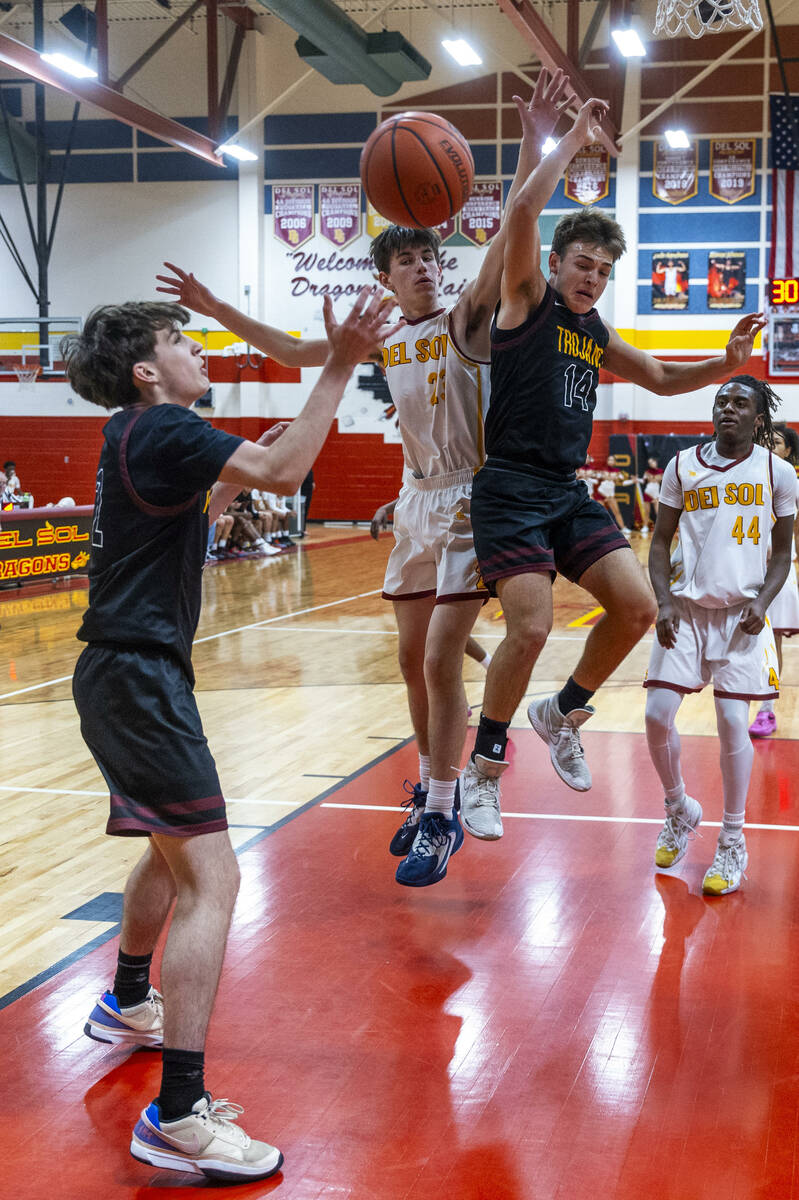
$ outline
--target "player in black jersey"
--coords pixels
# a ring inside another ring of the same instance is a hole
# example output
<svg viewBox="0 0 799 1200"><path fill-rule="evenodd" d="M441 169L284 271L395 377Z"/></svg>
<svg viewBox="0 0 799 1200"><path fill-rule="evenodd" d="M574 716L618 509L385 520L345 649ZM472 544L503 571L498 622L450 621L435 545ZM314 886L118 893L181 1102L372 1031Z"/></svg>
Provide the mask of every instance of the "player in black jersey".
<svg viewBox="0 0 799 1200"><path fill-rule="evenodd" d="M541 248L538 219L570 160L581 147L596 140L606 103L591 99L582 106L571 129L529 178L508 209L501 299L492 330L491 406L486 423L486 463L474 480L472 504L475 545L484 583L501 599L508 634L495 652L488 674L475 750L461 780L462 823L476 837L495 837L499 822L499 777L505 768L506 733L552 625L551 581L557 570L588 590L606 611L590 632L581 659L560 694L531 703L527 717L548 745L555 770L575 790L587 790L592 785L578 730L595 710L587 702L649 628L657 611L651 589L628 544L605 509L590 498L574 472L583 464L590 439L600 367L660 395L675 395L730 376L749 359L755 335L764 324L761 314L747 315L734 327L723 355L697 363L660 361L626 344L593 307L604 291L614 263L626 249L622 229L602 211L589 209L561 218L554 232L547 280L539 269Z"/></svg>
<svg viewBox="0 0 799 1200"><path fill-rule="evenodd" d="M204 1046L239 881L238 865L228 835L224 801L194 700L191 648L201 605L201 578L209 525L244 485L282 493L295 492L320 449L353 368L372 354L398 326L385 323L389 304L364 287L343 325L336 323L328 297L324 300L329 352L321 375L296 421L271 428L256 444L215 429L189 409L208 387L200 345L180 332L190 313L176 304L134 303L97 308L64 347L68 375L75 392L106 409L121 408L106 424L97 482L91 544L89 606L77 637L88 643L76 666L72 687L84 737L109 786L112 804L107 833L150 838L144 855L131 874L125 890L118 965L113 987L101 995L84 1029L89 1037L104 1042L164 1047L160 1096L143 1111L133 1133L130 1152L145 1163L232 1182L266 1177L278 1170L283 1157L274 1146L251 1140L234 1122L239 1109L225 1101L212 1101L204 1086ZM164 948L161 975L163 998L148 981L152 955L174 900L175 907Z"/></svg>

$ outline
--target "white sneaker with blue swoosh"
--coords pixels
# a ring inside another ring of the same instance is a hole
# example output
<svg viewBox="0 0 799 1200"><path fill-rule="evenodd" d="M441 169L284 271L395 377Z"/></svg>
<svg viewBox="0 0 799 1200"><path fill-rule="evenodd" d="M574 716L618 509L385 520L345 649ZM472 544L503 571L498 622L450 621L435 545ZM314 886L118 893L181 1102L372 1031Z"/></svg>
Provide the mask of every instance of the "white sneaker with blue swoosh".
<svg viewBox="0 0 799 1200"><path fill-rule="evenodd" d="M133 1131L130 1150L133 1157L152 1166L200 1175L216 1181L232 1183L267 1178L279 1170L284 1157L276 1147L251 1139L236 1122L244 1108L225 1099L213 1100L208 1092L193 1105L191 1113L177 1120L162 1122L158 1104L154 1101L143 1111Z"/></svg>

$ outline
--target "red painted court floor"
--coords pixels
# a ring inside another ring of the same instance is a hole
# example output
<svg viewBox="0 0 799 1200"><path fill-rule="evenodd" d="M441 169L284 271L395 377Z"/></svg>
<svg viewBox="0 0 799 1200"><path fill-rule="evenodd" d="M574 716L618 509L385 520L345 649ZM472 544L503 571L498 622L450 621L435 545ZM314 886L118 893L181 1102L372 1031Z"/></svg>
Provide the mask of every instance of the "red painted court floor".
<svg viewBox="0 0 799 1200"><path fill-rule="evenodd" d="M386 806L387 812L316 805L252 844L240 854L243 883L208 1049L208 1086L245 1106L244 1128L282 1147L286 1164L274 1180L212 1190L244 1198L387 1200L578 1200L786 1200L799 1195L797 1178L799 1067L799 963L796 914L799 877L798 742L777 740L757 745L749 820L750 870L741 893L703 900L700 880L712 856L718 828L706 825L674 879L651 871L661 800L642 735L584 734L595 787L582 796L560 784L533 732L515 730L513 769L504 778L505 837L496 844L466 839L443 883L416 891L396 886L387 844L399 818L388 809L417 763L410 743L327 796L328 803ZM2 1195L27 1200L164 1199L210 1190L191 1176L152 1170L128 1156L129 1135L138 1111L159 1089L159 1054L97 1046L80 1032L95 995L112 978L116 942L108 942L0 1011L3 1053ZM709 821L721 819L716 741L709 738L683 738L686 779Z"/></svg>

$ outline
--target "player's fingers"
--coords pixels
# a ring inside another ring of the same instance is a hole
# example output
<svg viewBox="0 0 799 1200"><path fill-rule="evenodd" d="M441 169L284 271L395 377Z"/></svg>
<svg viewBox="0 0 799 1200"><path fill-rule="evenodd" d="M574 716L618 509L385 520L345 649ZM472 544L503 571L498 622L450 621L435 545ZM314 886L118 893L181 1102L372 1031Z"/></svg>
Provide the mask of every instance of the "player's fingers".
<svg viewBox="0 0 799 1200"><path fill-rule="evenodd" d="M169 270L171 271L181 279L185 280L187 276L185 271L176 265L168 261L164 261L163 265Z"/></svg>

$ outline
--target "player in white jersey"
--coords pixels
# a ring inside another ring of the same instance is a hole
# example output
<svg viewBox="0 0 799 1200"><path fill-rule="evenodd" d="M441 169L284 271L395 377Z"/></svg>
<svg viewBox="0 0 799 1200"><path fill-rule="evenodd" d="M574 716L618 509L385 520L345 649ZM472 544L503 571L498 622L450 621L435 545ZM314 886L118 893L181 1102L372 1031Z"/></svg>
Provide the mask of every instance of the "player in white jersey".
<svg viewBox="0 0 799 1200"><path fill-rule="evenodd" d="M383 595L393 602L399 633L399 657L419 752L420 780L408 805L410 813L390 843L390 853L403 857L396 870L396 881L410 887L428 886L445 877L449 857L462 845L463 833L455 810L458 770L466 734L467 706L462 677L462 658L471 628L488 594L478 574L470 516L472 478L483 462L483 421L488 403L490 322L499 297L505 238L504 225L487 249L478 275L448 310L438 300L442 272L436 231L389 227L371 245L381 284L395 293L406 325L385 344L383 357L388 385L397 410L406 468L394 516L395 545L388 563ZM520 154L508 204L540 160L543 142L553 129L571 91L562 71L550 78L542 70L529 106L516 99L524 129Z"/></svg>
<svg viewBox="0 0 799 1200"><path fill-rule="evenodd" d="M799 590L795 566L797 558L796 545L796 536L799 526L797 522L792 545L791 564L785 583L770 607L768 615L774 632L780 678L782 678L782 639L799 633ZM799 433L784 423L774 423L771 448L777 456L789 462L795 470L799 470ZM770 698L761 702L759 709L749 729L750 736L761 738L773 736L777 729L774 698ZM799 504L799 475L797 475L797 501Z"/></svg>
<svg viewBox="0 0 799 1200"><path fill-rule="evenodd" d="M449 857L461 845L464 835L454 811L457 774L465 738L467 707L461 672L464 649L475 618L488 593L479 583L470 516L471 478L482 462L482 421L486 406L491 317L499 299L505 240L504 224L487 247L478 274L448 310L438 300L442 275L436 231L389 226L373 243L372 252L382 285L394 293L407 326L385 344L385 372L398 415L406 462L405 483L394 518L395 548L390 560L383 594L393 601L399 629L399 657L419 752L420 782L414 789L408 817L392 839L390 853L404 857L397 869L397 881L410 886L428 886L445 877ZM211 317L250 344L285 365L312 366L325 362L328 350L326 339L300 341L223 303L190 274L167 262L171 276L158 276L161 292L179 297L182 304ZM507 204L541 160L541 149L570 100L571 87L560 69L550 77L542 68L529 104L514 96L522 124L521 149Z"/></svg>
<svg viewBox="0 0 799 1200"><path fill-rule="evenodd" d="M658 603L657 639L652 649L647 676L646 728L649 751L665 792L666 819L657 841L654 864L663 870L674 866L684 857L688 841L702 818L702 804L685 792L675 718L683 696L713 682L719 741L724 804L722 826L715 856L703 879L702 892L718 896L738 889L748 861L742 825L754 751L747 733L749 700L778 695L777 657L767 610L784 583L790 564L790 546L796 509L796 486L794 469L770 452L771 414L779 401L767 384L748 375L737 375L718 389L713 408L715 440L676 455L664 472L649 562L650 576ZM675 532L679 540L674 556L669 555ZM769 532L772 550L768 560Z"/></svg>

